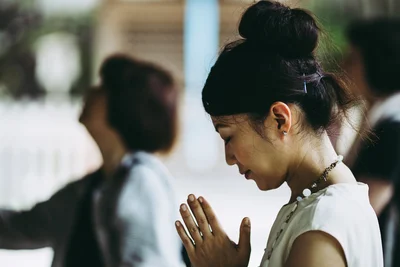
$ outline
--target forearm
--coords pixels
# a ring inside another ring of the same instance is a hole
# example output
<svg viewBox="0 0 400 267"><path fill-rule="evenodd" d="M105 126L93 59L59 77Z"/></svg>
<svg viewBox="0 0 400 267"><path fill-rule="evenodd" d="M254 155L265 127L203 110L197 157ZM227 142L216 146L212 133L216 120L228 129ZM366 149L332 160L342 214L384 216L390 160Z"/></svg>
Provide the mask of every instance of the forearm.
<svg viewBox="0 0 400 267"><path fill-rule="evenodd" d="M37 226L38 222L30 219L28 212L19 212L8 210L0 209L0 249L34 249L46 247L50 246L51 242L45 233L42 225L38 225Z"/></svg>

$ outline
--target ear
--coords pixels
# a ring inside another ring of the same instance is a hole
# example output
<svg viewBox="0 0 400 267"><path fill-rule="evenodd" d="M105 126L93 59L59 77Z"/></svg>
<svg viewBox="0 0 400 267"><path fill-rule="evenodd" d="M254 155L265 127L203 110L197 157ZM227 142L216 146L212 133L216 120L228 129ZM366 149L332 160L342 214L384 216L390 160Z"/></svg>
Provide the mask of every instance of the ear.
<svg viewBox="0 0 400 267"><path fill-rule="evenodd" d="M292 114L291 110L288 105L282 102L276 102L271 105L271 107L269 113L269 117L274 120L274 125L276 126L276 130L281 132L285 132L287 133L290 131L291 127L292 118Z"/></svg>

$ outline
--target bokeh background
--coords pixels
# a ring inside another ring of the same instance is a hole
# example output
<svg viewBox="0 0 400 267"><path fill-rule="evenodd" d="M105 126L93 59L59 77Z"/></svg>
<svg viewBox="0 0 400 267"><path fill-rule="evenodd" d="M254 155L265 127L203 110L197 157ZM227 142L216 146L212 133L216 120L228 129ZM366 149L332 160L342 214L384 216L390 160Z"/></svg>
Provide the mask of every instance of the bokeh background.
<svg viewBox="0 0 400 267"><path fill-rule="evenodd" d="M128 53L138 58L155 61L173 72L182 91L180 136L176 147L171 155L163 159L176 179L176 184L179 201L184 202L189 193L206 196L213 205L225 229L233 240L237 240L240 220L247 215L252 221L252 240L253 250L249 266L258 266L265 247L270 227L279 209L289 198L289 191L286 186L271 192L260 192L253 182L246 181L238 172L236 167L229 167L225 164L223 145L201 105L201 89L207 74L223 44L237 37L238 19L246 7L254 1L244 0L25 0L0 0L0 206L15 209L28 209L36 203L47 199L57 190L69 182L78 179L101 164L101 159L96 146L77 119L81 109L83 96L92 84L96 84L99 64L106 56L116 52ZM347 23L359 17L394 16L400 13L400 0L300 0L295 1L282 1L292 6L308 8L315 12L326 33L321 44L320 57L326 68L347 70L343 60L348 50L344 34ZM0 250L0 267L49 267L52 257L51 249L16 251ZM345 153L354 135L349 131L343 132L339 140L339 152Z"/></svg>

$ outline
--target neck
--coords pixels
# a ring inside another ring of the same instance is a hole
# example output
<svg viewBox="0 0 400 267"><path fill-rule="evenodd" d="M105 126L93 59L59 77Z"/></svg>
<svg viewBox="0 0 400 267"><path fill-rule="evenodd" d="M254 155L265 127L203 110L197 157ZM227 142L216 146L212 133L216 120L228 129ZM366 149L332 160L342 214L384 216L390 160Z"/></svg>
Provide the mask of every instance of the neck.
<svg viewBox="0 0 400 267"><path fill-rule="evenodd" d="M338 156L335 151L329 139L328 135L325 132L321 141L319 137L313 142L307 142L307 145L304 150L300 152L300 157L289 169L289 173L286 181L291 190L291 197L290 202L295 201L298 196L302 196L303 190L307 188L311 189L311 185L320 178L325 169L337 160ZM327 177L327 181L320 184L314 191L320 190L331 184L343 182L355 182L354 178L348 168L344 164L340 163L336 167L329 172Z"/></svg>
<svg viewBox="0 0 400 267"><path fill-rule="evenodd" d="M111 176L120 164L124 156L128 151L123 144L118 135L114 133L110 133L106 134L104 132L98 135L92 134L92 135L98 146L102 156L103 162L102 168L107 177Z"/></svg>

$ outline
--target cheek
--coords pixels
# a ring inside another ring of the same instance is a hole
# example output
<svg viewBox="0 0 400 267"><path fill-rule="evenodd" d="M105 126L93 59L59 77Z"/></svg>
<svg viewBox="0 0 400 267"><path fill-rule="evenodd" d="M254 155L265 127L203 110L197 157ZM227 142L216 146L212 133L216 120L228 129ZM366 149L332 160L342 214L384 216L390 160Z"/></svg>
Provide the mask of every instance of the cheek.
<svg viewBox="0 0 400 267"><path fill-rule="evenodd" d="M260 174L266 177L267 178L275 180L275 178L280 177L284 171L280 162L279 156L273 153L260 153L254 157L255 162L256 162L259 167L258 169L262 172Z"/></svg>
<svg viewBox="0 0 400 267"><path fill-rule="evenodd" d="M240 164L244 165L250 161L251 161L251 152L250 154L246 146L242 146L238 145L234 147L234 154L236 159Z"/></svg>
<svg viewBox="0 0 400 267"><path fill-rule="evenodd" d="M236 159L239 163L241 165L245 166L246 168L250 168L249 164L250 166L254 161L254 154L255 150L253 144L248 143L245 139L238 139L241 141L236 141L236 142L232 144L232 151Z"/></svg>
<svg viewBox="0 0 400 267"><path fill-rule="evenodd" d="M273 159L267 163L263 165L263 166L264 167L259 169L259 173L255 173L255 177L254 179L258 186L260 190L270 190L279 188L285 181L286 174L286 170L279 165L276 164Z"/></svg>
<svg viewBox="0 0 400 267"><path fill-rule="evenodd" d="M236 136L229 149L227 150L233 153L239 165L240 165L246 169L250 169L253 173L253 177L250 178L256 181L258 187L262 190L274 189L280 186L285 181L286 172L285 157L279 154L279 149L276 148L276 144L272 144L259 136L255 134L253 135L244 135Z"/></svg>
<svg viewBox="0 0 400 267"><path fill-rule="evenodd" d="M249 160L245 166L253 171L254 175L255 175L254 179L261 190L266 190L278 188L285 180L287 170L286 167L284 158L280 156L279 152L275 150L275 148L270 145L260 144L256 144L252 146L251 151L246 151L247 153L243 155L239 155Z"/></svg>

